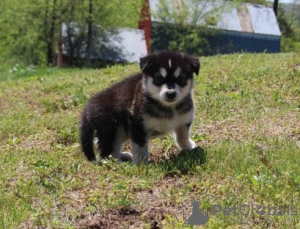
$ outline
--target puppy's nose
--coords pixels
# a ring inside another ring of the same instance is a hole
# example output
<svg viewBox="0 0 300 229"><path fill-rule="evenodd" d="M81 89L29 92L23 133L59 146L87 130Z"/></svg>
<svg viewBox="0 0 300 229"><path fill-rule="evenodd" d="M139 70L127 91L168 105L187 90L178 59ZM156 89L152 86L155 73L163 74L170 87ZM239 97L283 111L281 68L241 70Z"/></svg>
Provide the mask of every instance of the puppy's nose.
<svg viewBox="0 0 300 229"><path fill-rule="evenodd" d="M171 100L175 98L176 94L176 92L174 91L167 91L166 93L166 97Z"/></svg>

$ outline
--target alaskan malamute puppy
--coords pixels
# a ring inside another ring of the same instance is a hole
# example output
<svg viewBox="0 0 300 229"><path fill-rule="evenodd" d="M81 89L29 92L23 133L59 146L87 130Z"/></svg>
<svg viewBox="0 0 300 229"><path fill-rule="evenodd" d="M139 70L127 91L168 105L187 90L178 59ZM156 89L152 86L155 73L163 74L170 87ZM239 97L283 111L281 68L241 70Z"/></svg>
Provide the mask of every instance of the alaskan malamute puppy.
<svg viewBox="0 0 300 229"><path fill-rule="evenodd" d="M140 59L140 67L143 72L129 77L92 97L87 104L82 113L80 129L80 137L82 149L88 160L92 161L96 159L93 148L94 136L98 139L98 146L101 158L105 158L111 155L121 161L127 159L132 159L134 164L138 165L142 162L147 162L149 157L148 144L150 138L165 134L173 131L178 145L181 150L188 149L192 149L196 147L195 142L190 139L190 129L194 116L193 93L193 73L198 75L200 66L198 58L193 57L182 53L168 51L149 55ZM132 154L128 153L121 153L122 145L127 139L131 139L132 145Z"/></svg>

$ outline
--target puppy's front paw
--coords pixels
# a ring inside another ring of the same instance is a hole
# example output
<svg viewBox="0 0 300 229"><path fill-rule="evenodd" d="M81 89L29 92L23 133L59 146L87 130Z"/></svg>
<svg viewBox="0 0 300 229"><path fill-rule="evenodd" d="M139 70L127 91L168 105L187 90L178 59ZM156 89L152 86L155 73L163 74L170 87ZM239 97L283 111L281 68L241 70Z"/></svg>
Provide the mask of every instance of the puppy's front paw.
<svg viewBox="0 0 300 229"><path fill-rule="evenodd" d="M193 149L197 147L197 144L191 139L189 139L190 149Z"/></svg>
<svg viewBox="0 0 300 229"><path fill-rule="evenodd" d="M180 149L183 150L191 150L197 147L196 143L191 139L189 138L183 145L182 143Z"/></svg>

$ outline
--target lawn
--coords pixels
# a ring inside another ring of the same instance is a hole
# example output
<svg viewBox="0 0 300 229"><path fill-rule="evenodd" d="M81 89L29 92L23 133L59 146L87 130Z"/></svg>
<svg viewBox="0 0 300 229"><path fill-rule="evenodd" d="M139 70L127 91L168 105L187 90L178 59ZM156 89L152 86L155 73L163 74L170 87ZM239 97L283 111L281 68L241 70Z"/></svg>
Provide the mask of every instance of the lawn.
<svg viewBox="0 0 300 229"><path fill-rule="evenodd" d="M111 158L98 164L87 162L80 150L78 142L78 122L81 110L88 99L95 93L131 74L139 71L138 65L115 66L97 70L79 69L46 69L16 66L10 69L1 67L0 74L0 228L181 228L191 214L191 201L198 201L201 211L209 216L209 220L203 227L214 228L300 228L300 54L236 54L201 58L200 76L195 77L194 96L197 108L196 117L192 130L192 139L200 146L191 152L187 151L179 152L170 135L152 141L150 145L151 163L137 167L130 163L118 163Z"/></svg>

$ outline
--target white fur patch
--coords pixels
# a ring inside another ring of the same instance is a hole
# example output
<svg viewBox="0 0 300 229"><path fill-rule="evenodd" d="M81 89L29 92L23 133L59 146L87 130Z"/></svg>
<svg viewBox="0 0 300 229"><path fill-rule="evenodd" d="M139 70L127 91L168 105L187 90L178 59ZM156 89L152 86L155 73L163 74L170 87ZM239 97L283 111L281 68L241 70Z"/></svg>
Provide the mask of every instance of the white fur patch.
<svg viewBox="0 0 300 229"><path fill-rule="evenodd" d="M154 85L153 82L153 78L149 77L146 80L146 91L154 98L160 100L160 94L161 88Z"/></svg>
<svg viewBox="0 0 300 229"><path fill-rule="evenodd" d="M157 131L162 134L168 133L169 132L174 131L180 126L185 125L188 123L192 122L194 116L194 112L192 109L191 111L184 114L180 115L175 112L173 118L169 119L163 119L152 117L148 115L144 115L144 124L147 130L152 130Z"/></svg>
<svg viewBox="0 0 300 229"><path fill-rule="evenodd" d="M149 92L152 97L158 100L165 105L168 106L176 105L176 103L177 103L190 93L192 89L192 80L190 79L187 80L187 85L183 87L178 86L180 85L175 84L175 88L173 89L176 93L176 96L173 101L171 105L171 103L167 101L166 94L167 91L170 91L166 84L165 84L160 87L155 86L153 83L153 78L149 77L148 77L146 81L146 91Z"/></svg>
<svg viewBox="0 0 300 229"><path fill-rule="evenodd" d="M167 72L165 68L160 68L160 72L161 76L165 78L167 76Z"/></svg>
<svg viewBox="0 0 300 229"><path fill-rule="evenodd" d="M170 69L172 67L172 63L170 58L168 61L168 62Z"/></svg>
<svg viewBox="0 0 300 229"><path fill-rule="evenodd" d="M175 71L173 75L174 75L175 78L179 77L179 76L181 73L181 69L179 66Z"/></svg>
<svg viewBox="0 0 300 229"><path fill-rule="evenodd" d="M188 78L186 86L182 87L178 87L180 88L181 96L180 100L181 99L182 99L190 93L192 89L192 81L193 80L189 79Z"/></svg>

